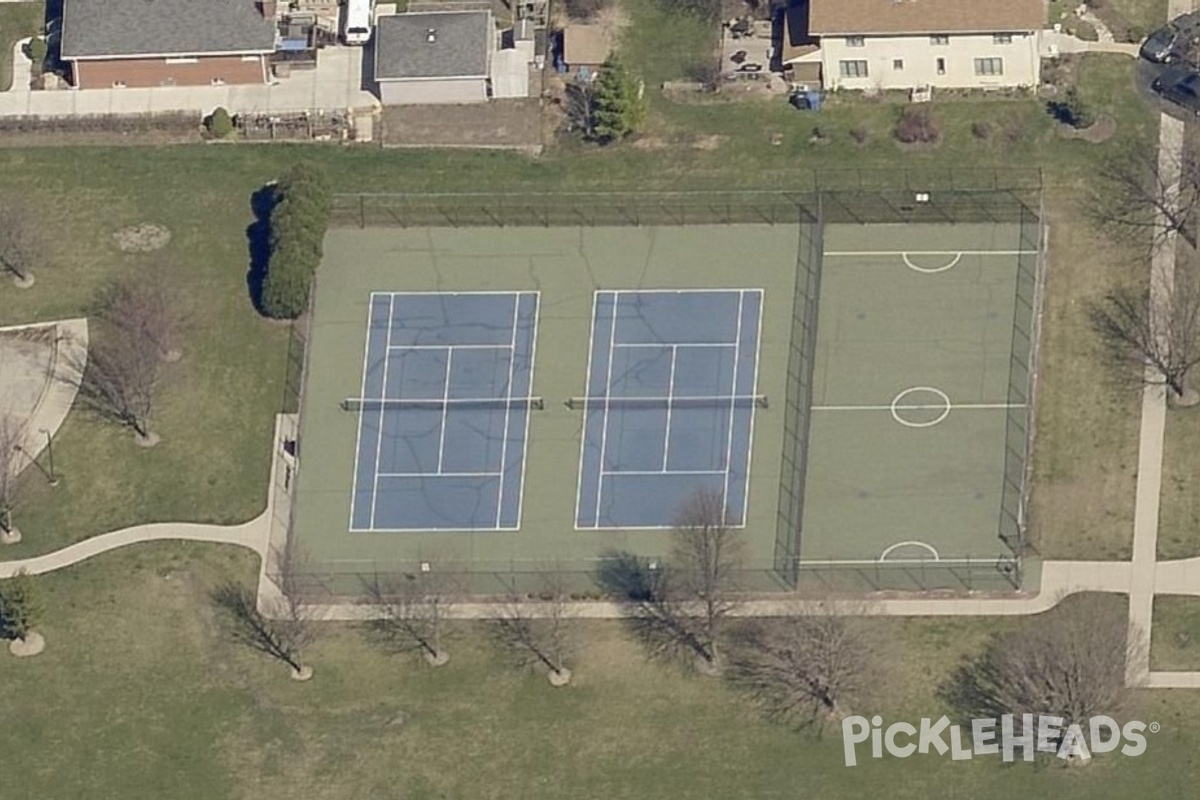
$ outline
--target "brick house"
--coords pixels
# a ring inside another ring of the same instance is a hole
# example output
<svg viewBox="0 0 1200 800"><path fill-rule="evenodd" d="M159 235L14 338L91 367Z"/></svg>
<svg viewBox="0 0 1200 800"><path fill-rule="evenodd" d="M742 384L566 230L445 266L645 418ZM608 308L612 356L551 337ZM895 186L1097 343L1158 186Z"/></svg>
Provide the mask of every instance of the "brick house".
<svg viewBox="0 0 1200 800"><path fill-rule="evenodd" d="M268 80L269 60L276 47L275 0L259 3L249 0L111 0L64 0L61 28L61 59L70 65L72 83L78 88L185 86L264 83Z"/></svg>

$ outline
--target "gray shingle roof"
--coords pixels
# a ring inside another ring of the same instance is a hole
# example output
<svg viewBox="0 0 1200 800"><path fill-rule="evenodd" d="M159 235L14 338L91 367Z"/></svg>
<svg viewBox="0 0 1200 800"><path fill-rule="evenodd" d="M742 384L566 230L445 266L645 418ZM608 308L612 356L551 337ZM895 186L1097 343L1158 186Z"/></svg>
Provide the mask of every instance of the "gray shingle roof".
<svg viewBox="0 0 1200 800"><path fill-rule="evenodd" d="M275 32L273 25L262 17L252 0L64 0L62 28L62 53L64 58L108 56L163 55L187 56L216 53L261 52L274 50Z"/></svg>
<svg viewBox="0 0 1200 800"><path fill-rule="evenodd" d="M485 11L400 14L378 17L374 36L375 56L375 76L377 80L474 76L487 76L489 39L493 34L490 14ZM431 30L433 40L429 41Z"/></svg>

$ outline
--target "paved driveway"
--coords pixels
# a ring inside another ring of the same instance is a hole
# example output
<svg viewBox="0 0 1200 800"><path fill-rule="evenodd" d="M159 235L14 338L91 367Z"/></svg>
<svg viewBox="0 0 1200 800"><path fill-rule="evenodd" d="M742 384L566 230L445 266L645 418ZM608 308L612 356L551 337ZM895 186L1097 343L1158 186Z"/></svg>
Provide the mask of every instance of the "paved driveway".
<svg viewBox="0 0 1200 800"><path fill-rule="evenodd" d="M295 71L288 77L267 85L244 85L39 91L30 91L24 88L28 84L15 81L12 91L0 92L0 116L36 115L46 117L100 114L131 114L153 112L192 111L205 115L220 105L233 112L284 112L308 110L340 110L370 108L377 104L376 98L362 88L362 71L364 52L362 48L332 47L320 51L316 70ZM14 64L28 75L28 63L17 46L13 51Z"/></svg>

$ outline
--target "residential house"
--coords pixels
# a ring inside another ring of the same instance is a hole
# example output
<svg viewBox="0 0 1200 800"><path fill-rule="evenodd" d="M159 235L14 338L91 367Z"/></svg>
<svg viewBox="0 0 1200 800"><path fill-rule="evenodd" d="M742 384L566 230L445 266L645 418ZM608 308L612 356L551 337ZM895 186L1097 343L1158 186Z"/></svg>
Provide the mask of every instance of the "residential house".
<svg viewBox="0 0 1200 800"><path fill-rule="evenodd" d="M63 0L61 31L61 58L70 65L72 83L79 88L182 86L265 83L269 78L269 60L276 46L275 1L231 0L197 3L192 0Z"/></svg>
<svg viewBox="0 0 1200 800"><path fill-rule="evenodd" d="M921 87L970 88L1030 87L1038 85L1040 74L1038 37L1045 21L1045 0L810 0L808 32L819 39L823 81L826 89L909 89Z"/></svg>
<svg viewBox="0 0 1200 800"><path fill-rule="evenodd" d="M454 12L404 13L377 17L374 38L375 57L374 67L380 98L385 105L422 104L461 104L487 101L489 94L489 72L497 38L491 14L487 11L458 11Z"/></svg>

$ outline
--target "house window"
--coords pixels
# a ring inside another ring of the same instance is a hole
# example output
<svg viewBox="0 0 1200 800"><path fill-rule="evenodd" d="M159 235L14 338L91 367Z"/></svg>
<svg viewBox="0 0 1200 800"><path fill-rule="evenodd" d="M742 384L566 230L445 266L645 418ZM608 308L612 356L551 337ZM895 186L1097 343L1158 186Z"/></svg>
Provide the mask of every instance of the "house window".
<svg viewBox="0 0 1200 800"><path fill-rule="evenodd" d="M932 35L930 38L930 43L933 45L949 45L949 36L945 35Z"/></svg>
<svg viewBox="0 0 1200 800"><path fill-rule="evenodd" d="M940 58L940 57L936 59L936 71L938 75L944 75L946 72L946 63L945 58Z"/></svg>
<svg viewBox="0 0 1200 800"><path fill-rule="evenodd" d="M1011 44L1013 40L1012 34L997 34L993 36L993 44Z"/></svg>
<svg viewBox="0 0 1200 800"><path fill-rule="evenodd" d="M862 36L850 36L845 38L845 43L847 47L865 47L865 38Z"/></svg>
<svg viewBox="0 0 1200 800"><path fill-rule="evenodd" d="M892 63L892 67L894 71L904 71L904 63L903 59L893 59Z"/></svg>
<svg viewBox="0 0 1200 800"><path fill-rule="evenodd" d="M211 85L218 86L225 85L225 79L217 77L213 77L211 80Z"/></svg>
<svg viewBox="0 0 1200 800"><path fill-rule="evenodd" d="M1002 58L979 58L975 59L975 74L979 76L998 76L1003 74L1003 63Z"/></svg>
<svg viewBox="0 0 1200 800"><path fill-rule="evenodd" d="M840 74L842 78L864 78L868 77L868 62L865 60L843 60L839 62Z"/></svg>
<svg viewBox="0 0 1200 800"><path fill-rule="evenodd" d="M166 64L193 64L198 63L199 59L195 57L173 57L164 59Z"/></svg>
<svg viewBox="0 0 1200 800"><path fill-rule="evenodd" d="M126 83L123 81L115 81L111 84L113 88L126 88Z"/></svg>

